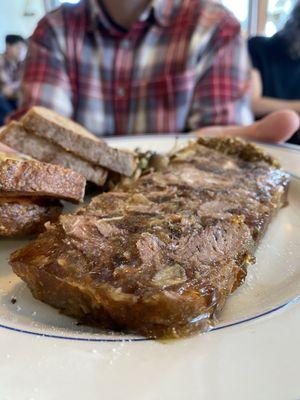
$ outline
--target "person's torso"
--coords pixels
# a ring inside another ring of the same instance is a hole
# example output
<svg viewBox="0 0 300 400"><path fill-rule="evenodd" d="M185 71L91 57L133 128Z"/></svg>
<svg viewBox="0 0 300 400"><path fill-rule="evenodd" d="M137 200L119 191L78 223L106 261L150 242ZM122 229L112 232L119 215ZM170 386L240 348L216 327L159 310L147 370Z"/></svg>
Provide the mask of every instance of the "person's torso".
<svg viewBox="0 0 300 400"><path fill-rule="evenodd" d="M282 99L288 99L293 100L300 99L300 59L296 60L292 60L288 55L281 40L276 37L270 38L256 37L249 40L249 48L254 67L258 69L261 75L264 96Z"/></svg>
<svg viewBox="0 0 300 400"><path fill-rule="evenodd" d="M113 25L105 26L99 21L98 26L88 30L80 15L68 21L67 44L65 48L67 64L73 92L73 101L75 112L74 119L98 135L127 134L163 133L185 131L190 107L195 89L199 80L207 71L208 65L211 65L215 44L212 40L222 9L210 9L202 7L200 0L172 0L172 13L160 23L154 23L151 15L144 21L138 21L129 32L119 31Z"/></svg>

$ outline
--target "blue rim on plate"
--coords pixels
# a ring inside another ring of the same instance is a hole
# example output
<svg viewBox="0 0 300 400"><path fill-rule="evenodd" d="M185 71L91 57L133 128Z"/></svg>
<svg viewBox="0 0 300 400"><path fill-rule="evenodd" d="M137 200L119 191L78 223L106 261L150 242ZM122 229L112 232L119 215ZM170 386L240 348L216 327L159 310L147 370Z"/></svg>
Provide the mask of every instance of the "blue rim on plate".
<svg viewBox="0 0 300 400"><path fill-rule="evenodd" d="M154 339L142 337L140 338L133 337L115 338L89 338L83 337L67 336L51 334L31 331L0 324L0 328L19 333L53 339L67 340L69 341L92 342L112 343L121 342L121 343L128 342L139 342L154 341ZM259 314L234 322L212 328L208 333L221 330L243 324L263 317L276 312L288 306L300 302L300 296L298 296L285 303L277 306L269 310L267 310Z"/></svg>

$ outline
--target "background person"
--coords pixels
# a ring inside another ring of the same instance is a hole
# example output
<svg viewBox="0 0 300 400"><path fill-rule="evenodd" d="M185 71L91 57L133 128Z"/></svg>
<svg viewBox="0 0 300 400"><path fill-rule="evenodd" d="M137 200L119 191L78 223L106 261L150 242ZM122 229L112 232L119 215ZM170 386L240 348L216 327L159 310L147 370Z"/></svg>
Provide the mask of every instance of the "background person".
<svg viewBox="0 0 300 400"><path fill-rule="evenodd" d="M74 119L98 136L155 133L187 132L209 125L245 124L252 121L249 91L249 69L247 49L240 32L240 26L236 19L221 5L210 1L180 0L84 0L76 5L65 4L42 19L30 40L22 85L22 100L17 117L34 105L43 105Z"/></svg>
<svg viewBox="0 0 300 400"><path fill-rule="evenodd" d="M22 62L24 59L26 48L25 40L20 35L7 35L5 40L6 46L5 52L0 55L0 126L3 125L6 116L13 110L17 108L17 101L19 92L21 75Z"/></svg>
<svg viewBox="0 0 300 400"><path fill-rule="evenodd" d="M249 40L248 47L254 69L252 73L252 105L255 116L259 118L277 110L288 109L293 110L300 115L300 3L297 3L283 29L270 38L264 37L254 37ZM291 141L300 143L300 136L298 132Z"/></svg>

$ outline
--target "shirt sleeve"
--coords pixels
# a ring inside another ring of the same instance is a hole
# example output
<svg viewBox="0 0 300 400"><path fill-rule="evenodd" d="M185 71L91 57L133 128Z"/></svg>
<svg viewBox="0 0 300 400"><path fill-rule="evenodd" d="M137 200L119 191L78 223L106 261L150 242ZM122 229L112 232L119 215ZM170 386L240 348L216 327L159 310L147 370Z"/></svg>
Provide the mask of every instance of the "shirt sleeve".
<svg viewBox="0 0 300 400"><path fill-rule="evenodd" d="M64 38L62 36L62 32L57 31L45 17L40 22L30 40L21 83L20 107L15 113L11 115L10 119L18 118L24 114L30 107L38 105L52 109L67 117L73 117L72 91L67 69L63 47Z"/></svg>
<svg viewBox="0 0 300 400"><path fill-rule="evenodd" d="M218 125L233 125L248 124L253 121L253 117L250 102L250 65L246 43L242 37L238 23L230 16L229 21L225 21L216 29L212 39L208 42L207 53L199 62L199 67L201 69L195 90L190 112L187 121L187 130L195 130L203 126Z"/></svg>

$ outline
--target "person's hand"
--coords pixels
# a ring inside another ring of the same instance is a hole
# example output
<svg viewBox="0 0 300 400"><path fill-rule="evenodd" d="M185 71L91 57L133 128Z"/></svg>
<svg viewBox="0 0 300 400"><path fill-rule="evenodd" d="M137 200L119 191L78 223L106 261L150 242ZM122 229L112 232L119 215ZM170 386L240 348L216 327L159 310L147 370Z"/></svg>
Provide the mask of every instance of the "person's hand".
<svg viewBox="0 0 300 400"><path fill-rule="evenodd" d="M296 112L288 110L275 112L248 126L214 126L203 128L194 133L198 136L236 136L263 142L283 142L287 140L299 129L300 121L298 114Z"/></svg>

